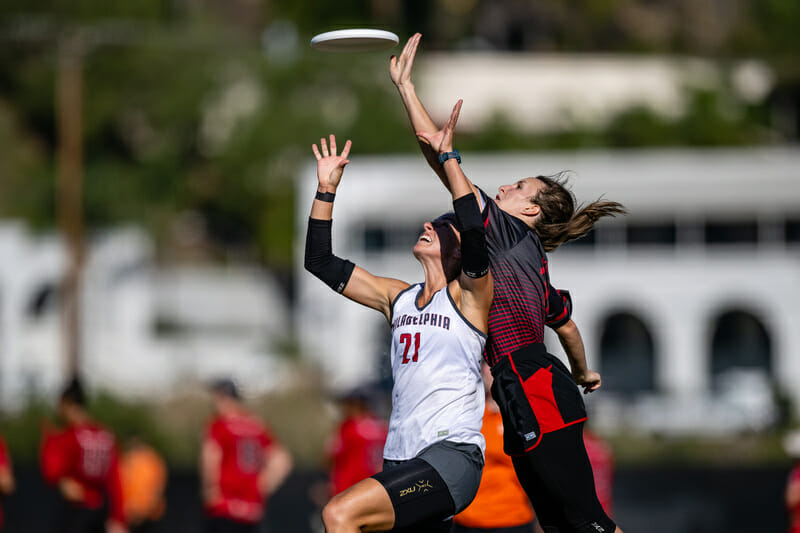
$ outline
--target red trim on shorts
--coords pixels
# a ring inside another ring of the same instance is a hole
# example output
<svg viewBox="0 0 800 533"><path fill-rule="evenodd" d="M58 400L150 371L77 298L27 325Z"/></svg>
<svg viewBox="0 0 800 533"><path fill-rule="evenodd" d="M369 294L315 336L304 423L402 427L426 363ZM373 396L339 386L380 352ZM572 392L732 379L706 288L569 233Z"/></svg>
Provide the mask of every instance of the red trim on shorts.
<svg viewBox="0 0 800 533"><path fill-rule="evenodd" d="M512 370L517 377L524 391L525 389L524 382L521 377L516 368L513 358L509 354L508 359L511 365ZM538 434L536 440L531 447L524 450L527 452L531 450L536 447L540 443L543 433L540 425ZM535 410L534 413L535 416ZM538 423L538 417L537 420Z"/></svg>

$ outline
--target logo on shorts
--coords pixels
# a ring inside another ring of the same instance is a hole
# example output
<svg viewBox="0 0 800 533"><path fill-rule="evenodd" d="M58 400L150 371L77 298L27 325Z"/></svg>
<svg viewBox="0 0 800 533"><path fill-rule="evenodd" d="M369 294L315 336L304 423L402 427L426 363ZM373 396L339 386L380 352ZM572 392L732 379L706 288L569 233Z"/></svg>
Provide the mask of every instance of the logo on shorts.
<svg viewBox="0 0 800 533"><path fill-rule="evenodd" d="M605 529L596 522L592 522L590 525L597 531L602 533L606 531Z"/></svg>
<svg viewBox="0 0 800 533"><path fill-rule="evenodd" d="M524 435L525 440L528 441L535 439L537 436L537 432L536 434L535 430Z"/></svg>
<svg viewBox="0 0 800 533"><path fill-rule="evenodd" d="M428 480L421 480L416 482L416 484L400 491L399 496L401 498L410 494L418 492L422 494L429 492L433 488Z"/></svg>

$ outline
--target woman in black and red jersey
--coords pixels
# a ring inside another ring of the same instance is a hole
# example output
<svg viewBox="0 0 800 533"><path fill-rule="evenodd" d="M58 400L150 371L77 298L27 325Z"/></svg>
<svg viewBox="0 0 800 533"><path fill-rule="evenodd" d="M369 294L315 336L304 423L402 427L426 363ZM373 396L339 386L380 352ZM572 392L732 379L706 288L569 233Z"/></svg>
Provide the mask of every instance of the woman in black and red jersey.
<svg viewBox="0 0 800 533"><path fill-rule="evenodd" d="M589 232L597 219L626 212L620 203L603 201L594 202L576 212L574 196L558 178L540 176L524 178L510 185L501 186L494 199L470 183L482 210L495 285L495 294L489 317L489 337L484 354L495 378L492 393L501 409L504 425L504 446L546 532L574 532L611 533L620 530L603 510L596 495L592 472L582 437L586 411L578 386L588 393L600 388L601 376L587 367L583 343L578 328L571 318L571 301L568 293L554 288L550 285L546 253ZM411 70L421 35L416 33L408 41L401 55L390 59L390 75L400 94L424 155L445 186L450 187L438 158L441 133L417 97L411 79ZM543 342L545 324L555 330L568 357L571 371L546 351Z"/></svg>

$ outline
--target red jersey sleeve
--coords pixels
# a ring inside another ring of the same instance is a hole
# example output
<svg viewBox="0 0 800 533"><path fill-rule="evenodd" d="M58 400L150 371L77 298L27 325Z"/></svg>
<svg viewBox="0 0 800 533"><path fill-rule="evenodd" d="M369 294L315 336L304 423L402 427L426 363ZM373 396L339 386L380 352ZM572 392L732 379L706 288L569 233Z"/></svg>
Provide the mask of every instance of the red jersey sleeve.
<svg viewBox="0 0 800 533"><path fill-rule="evenodd" d="M42 474L46 483L53 485L57 484L60 478L67 474L70 463L69 457L76 451L73 443L66 432L60 433L48 432L44 435L40 451L40 459Z"/></svg>
<svg viewBox="0 0 800 533"><path fill-rule="evenodd" d="M109 499L109 510L110 518L120 523L125 523L124 505L119 460L119 453L115 445L112 452L109 472L107 482L107 491Z"/></svg>
<svg viewBox="0 0 800 533"><path fill-rule="evenodd" d="M228 434L222 421L218 419L214 419L209 425L204 440L213 442L221 446L225 443Z"/></svg>
<svg viewBox="0 0 800 533"><path fill-rule="evenodd" d="M556 289L548 283L547 312L545 324L553 329L557 329L565 324L570 320L572 312L572 301L569 291Z"/></svg>
<svg viewBox="0 0 800 533"><path fill-rule="evenodd" d="M264 449L268 449L275 443L275 439L269 429L269 428L264 427L259 438L261 444Z"/></svg>
<svg viewBox="0 0 800 533"><path fill-rule="evenodd" d="M0 468L10 468L10 459L5 442L1 437L0 440Z"/></svg>

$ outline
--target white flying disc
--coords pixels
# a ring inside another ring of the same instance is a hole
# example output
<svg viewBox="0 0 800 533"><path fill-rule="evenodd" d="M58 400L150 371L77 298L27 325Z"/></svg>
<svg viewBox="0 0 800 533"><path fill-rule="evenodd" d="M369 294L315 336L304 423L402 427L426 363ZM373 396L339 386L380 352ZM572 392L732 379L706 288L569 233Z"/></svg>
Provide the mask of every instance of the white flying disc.
<svg viewBox="0 0 800 533"><path fill-rule="evenodd" d="M377 51L390 48L398 44L399 40L398 36L391 32L374 29L347 29L327 32L316 35L310 40L311 47L321 51L332 52L356 52Z"/></svg>

